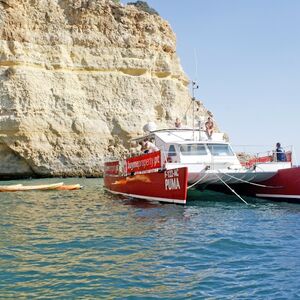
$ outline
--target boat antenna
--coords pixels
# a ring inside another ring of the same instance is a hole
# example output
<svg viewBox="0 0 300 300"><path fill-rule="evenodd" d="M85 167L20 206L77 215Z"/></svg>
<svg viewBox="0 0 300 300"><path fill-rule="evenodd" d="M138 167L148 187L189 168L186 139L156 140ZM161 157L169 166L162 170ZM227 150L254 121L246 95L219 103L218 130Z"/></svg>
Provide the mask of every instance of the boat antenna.
<svg viewBox="0 0 300 300"><path fill-rule="evenodd" d="M195 90L198 89L199 89L199 87L195 81L192 81L192 93L193 109L193 140L195 140L195 100L196 102L195 95Z"/></svg>

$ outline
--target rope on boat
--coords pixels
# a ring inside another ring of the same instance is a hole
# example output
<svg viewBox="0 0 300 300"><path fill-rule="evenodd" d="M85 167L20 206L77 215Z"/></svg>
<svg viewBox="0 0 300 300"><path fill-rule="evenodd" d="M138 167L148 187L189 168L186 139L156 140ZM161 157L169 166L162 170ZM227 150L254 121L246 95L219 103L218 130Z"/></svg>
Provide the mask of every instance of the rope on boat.
<svg viewBox="0 0 300 300"><path fill-rule="evenodd" d="M247 205L249 205L237 192L233 189L223 180L221 178L218 174L215 173L214 175L228 188L242 201Z"/></svg>
<svg viewBox="0 0 300 300"><path fill-rule="evenodd" d="M201 181L207 177L208 173L205 173L207 174L203 174L205 175L199 179L199 180L187 187L187 189L189 189L200 183Z"/></svg>
<svg viewBox="0 0 300 300"><path fill-rule="evenodd" d="M219 174L220 173L223 175L225 175L238 181L252 185L260 187L269 188L282 188L282 186L270 186L254 183L252 183L252 182L241 179L226 173L224 173L219 170Z"/></svg>

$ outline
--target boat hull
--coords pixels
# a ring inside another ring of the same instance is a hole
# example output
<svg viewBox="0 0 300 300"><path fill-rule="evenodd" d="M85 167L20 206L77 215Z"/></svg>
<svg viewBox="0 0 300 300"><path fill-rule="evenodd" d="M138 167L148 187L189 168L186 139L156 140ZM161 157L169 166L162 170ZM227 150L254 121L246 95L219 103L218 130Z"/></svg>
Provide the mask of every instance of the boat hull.
<svg viewBox="0 0 300 300"><path fill-rule="evenodd" d="M295 167L291 168L278 170L274 176L270 178L259 183L262 186L257 186L243 183L235 184L230 185L236 192L242 195L250 196L255 197L267 199L274 201L282 201L289 202L300 203L300 167ZM206 188L213 190L220 191L225 193L230 192L227 187L220 185L210 185Z"/></svg>
<svg viewBox="0 0 300 300"><path fill-rule="evenodd" d="M300 202L300 167L294 168L278 170L278 171L274 177L260 183L268 187L250 187L252 188L247 187L247 190L250 190L251 194L257 197L266 198L274 200L282 200L296 202Z"/></svg>
<svg viewBox="0 0 300 300"><path fill-rule="evenodd" d="M145 174L137 174L130 176L120 176L108 174L104 177L104 185L107 190L115 194L119 194L124 196L142 199L153 200L164 202L172 203L185 204L187 197L187 185L188 171L186 167L176 169L144 173Z"/></svg>

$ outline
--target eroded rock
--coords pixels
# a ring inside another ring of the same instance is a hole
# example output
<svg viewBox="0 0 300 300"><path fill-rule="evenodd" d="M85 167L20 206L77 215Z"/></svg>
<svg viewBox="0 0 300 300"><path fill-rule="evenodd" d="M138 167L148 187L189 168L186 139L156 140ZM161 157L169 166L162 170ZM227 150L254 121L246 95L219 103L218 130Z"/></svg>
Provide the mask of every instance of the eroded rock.
<svg viewBox="0 0 300 300"><path fill-rule="evenodd" d="M176 117L182 117L191 101L188 89L189 81L182 69L176 53L176 38L168 23L157 15L152 15L138 10L133 6L124 6L105 0L54 0L30 0L1 0L0 6L0 160L6 162L0 171L0 177L5 169L6 175L21 174L35 176L97 176L101 174L105 155L126 153L127 140L142 132L143 126L149 121L154 121L161 127L172 125ZM198 104L199 114L206 115L206 111L202 104Z"/></svg>

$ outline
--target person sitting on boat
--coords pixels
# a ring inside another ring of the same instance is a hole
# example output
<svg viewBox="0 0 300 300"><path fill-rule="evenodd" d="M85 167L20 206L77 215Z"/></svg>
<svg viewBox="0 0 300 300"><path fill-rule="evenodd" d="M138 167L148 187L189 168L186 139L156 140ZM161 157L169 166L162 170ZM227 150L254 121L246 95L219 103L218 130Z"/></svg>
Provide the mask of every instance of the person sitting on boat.
<svg viewBox="0 0 300 300"><path fill-rule="evenodd" d="M159 149L155 144L151 142L147 139L146 139L143 141L139 142L139 145L141 145L141 151L144 153L152 153L158 151L159 151Z"/></svg>
<svg viewBox="0 0 300 300"><path fill-rule="evenodd" d="M176 118L175 124L175 128L181 128L181 122L179 118Z"/></svg>
<svg viewBox="0 0 300 300"><path fill-rule="evenodd" d="M206 132L207 135L209 139L211 139L213 132L214 123L213 122L211 118L212 117L208 117L208 118L205 124Z"/></svg>
<svg viewBox="0 0 300 300"><path fill-rule="evenodd" d="M146 150L145 149L144 153L152 153L160 150L159 149L159 148L153 143L148 140L145 140L145 144Z"/></svg>
<svg viewBox="0 0 300 300"><path fill-rule="evenodd" d="M140 151L143 153L147 153L146 150L147 152L146 142L145 141L141 141L138 143L140 146Z"/></svg>
<svg viewBox="0 0 300 300"><path fill-rule="evenodd" d="M281 148L281 144L279 143L280 142L276 143L276 151L275 149L276 156L276 160L279 161L286 161L286 155L282 147Z"/></svg>

